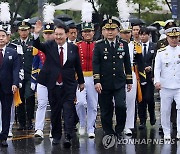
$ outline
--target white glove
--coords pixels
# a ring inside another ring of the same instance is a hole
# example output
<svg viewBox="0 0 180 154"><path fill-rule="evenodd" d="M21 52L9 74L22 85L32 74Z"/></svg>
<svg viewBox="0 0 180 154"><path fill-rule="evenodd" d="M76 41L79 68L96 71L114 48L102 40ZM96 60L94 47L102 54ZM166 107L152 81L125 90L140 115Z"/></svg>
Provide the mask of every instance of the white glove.
<svg viewBox="0 0 180 154"><path fill-rule="evenodd" d="M34 92L36 86L35 83L31 83L31 88Z"/></svg>
<svg viewBox="0 0 180 154"><path fill-rule="evenodd" d="M19 83L19 88L22 88L22 83Z"/></svg>
<svg viewBox="0 0 180 154"><path fill-rule="evenodd" d="M22 81L24 78L24 70L22 69L20 69L19 76L19 77Z"/></svg>

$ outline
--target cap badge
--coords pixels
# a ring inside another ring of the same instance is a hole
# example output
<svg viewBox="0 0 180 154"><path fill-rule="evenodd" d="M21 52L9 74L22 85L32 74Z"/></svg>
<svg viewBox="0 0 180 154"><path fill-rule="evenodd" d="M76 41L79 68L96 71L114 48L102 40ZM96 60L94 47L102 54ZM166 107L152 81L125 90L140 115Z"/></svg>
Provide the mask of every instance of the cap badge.
<svg viewBox="0 0 180 154"><path fill-rule="evenodd" d="M111 24L112 23L112 19L109 19L109 23Z"/></svg>
<svg viewBox="0 0 180 154"><path fill-rule="evenodd" d="M50 29L50 25L46 25L46 29Z"/></svg>

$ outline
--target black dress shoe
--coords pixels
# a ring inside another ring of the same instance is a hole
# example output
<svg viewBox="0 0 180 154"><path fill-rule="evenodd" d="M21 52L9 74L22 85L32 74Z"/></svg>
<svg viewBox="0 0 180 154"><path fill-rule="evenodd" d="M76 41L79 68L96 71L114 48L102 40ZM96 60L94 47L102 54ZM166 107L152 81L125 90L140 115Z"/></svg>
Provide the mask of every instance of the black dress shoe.
<svg viewBox="0 0 180 154"><path fill-rule="evenodd" d="M6 141L7 140L2 140L1 142L1 146L4 147L8 147L8 145Z"/></svg>
<svg viewBox="0 0 180 154"><path fill-rule="evenodd" d="M26 127L21 125L20 124L19 128L16 129L20 131L22 130L26 130Z"/></svg>
<svg viewBox="0 0 180 154"><path fill-rule="evenodd" d="M65 135L64 144L64 148L70 148L71 146L71 138L69 134L67 134Z"/></svg>
<svg viewBox="0 0 180 154"><path fill-rule="evenodd" d="M139 126L139 128L140 130L145 129L145 123L141 123Z"/></svg>
<svg viewBox="0 0 180 154"><path fill-rule="evenodd" d="M58 145L60 143L60 139L57 139L53 138L52 144L54 145Z"/></svg>

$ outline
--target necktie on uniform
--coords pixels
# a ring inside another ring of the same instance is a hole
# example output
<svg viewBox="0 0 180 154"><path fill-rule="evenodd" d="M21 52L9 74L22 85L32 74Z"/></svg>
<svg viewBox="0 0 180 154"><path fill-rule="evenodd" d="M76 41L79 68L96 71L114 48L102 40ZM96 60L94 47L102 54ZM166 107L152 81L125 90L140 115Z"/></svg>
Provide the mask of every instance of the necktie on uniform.
<svg viewBox="0 0 180 154"><path fill-rule="evenodd" d="M144 46L143 52L144 56L144 59L146 59L147 51L146 45L147 46L144 42L143 46Z"/></svg>
<svg viewBox="0 0 180 154"><path fill-rule="evenodd" d="M61 66L63 66L63 47L60 47L60 56L59 54L60 62ZM62 83L62 73L60 73L58 77L58 78L57 82L60 83Z"/></svg>
<svg viewBox="0 0 180 154"><path fill-rule="evenodd" d="M114 44L114 42L111 42L111 48L114 49L115 49Z"/></svg>
<svg viewBox="0 0 180 154"><path fill-rule="evenodd" d="M22 44L23 47L25 45L25 41L22 41L21 45Z"/></svg>
<svg viewBox="0 0 180 154"><path fill-rule="evenodd" d="M0 67L2 65L3 59L3 52L2 54L3 49L0 49Z"/></svg>

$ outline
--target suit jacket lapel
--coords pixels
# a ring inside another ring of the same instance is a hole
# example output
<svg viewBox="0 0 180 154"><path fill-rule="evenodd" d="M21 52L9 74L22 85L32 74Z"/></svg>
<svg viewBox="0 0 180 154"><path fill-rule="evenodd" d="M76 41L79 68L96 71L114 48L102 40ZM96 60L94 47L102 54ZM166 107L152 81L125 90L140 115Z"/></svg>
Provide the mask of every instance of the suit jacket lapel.
<svg viewBox="0 0 180 154"><path fill-rule="evenodd" d="M57 64L60 65L60 60L59 55L58 46L56 42L54 42L53 45L52 51L50 51L50 53L54 59Z"/></svg>
<svg viewBox="0 0 180 154"><path fill-rule="evenodd" d="M64 65L64 67L67 63L70 57L72 52L72 48L70 47L72 47L70 43L67 42L67 59Z"/></svg>

